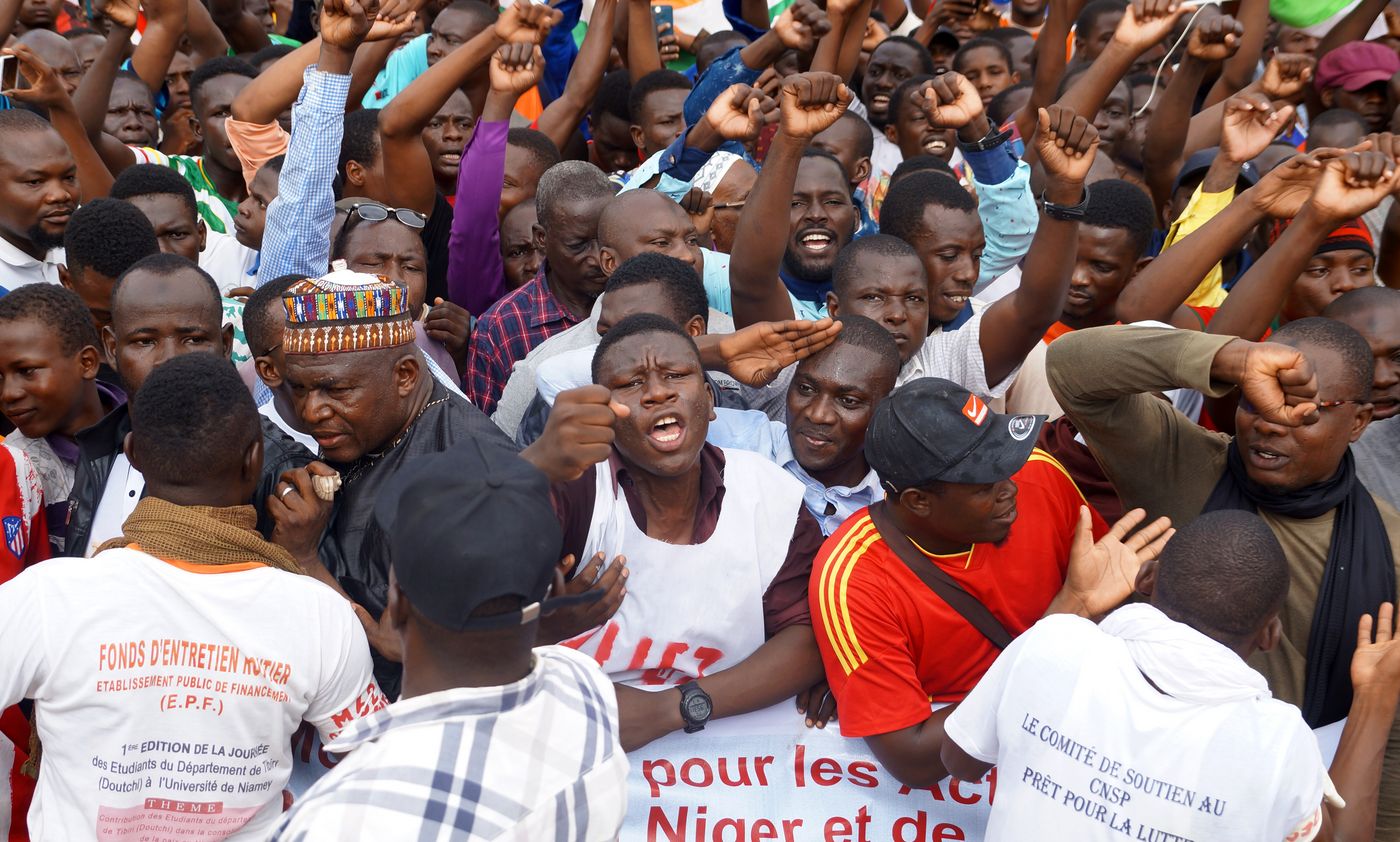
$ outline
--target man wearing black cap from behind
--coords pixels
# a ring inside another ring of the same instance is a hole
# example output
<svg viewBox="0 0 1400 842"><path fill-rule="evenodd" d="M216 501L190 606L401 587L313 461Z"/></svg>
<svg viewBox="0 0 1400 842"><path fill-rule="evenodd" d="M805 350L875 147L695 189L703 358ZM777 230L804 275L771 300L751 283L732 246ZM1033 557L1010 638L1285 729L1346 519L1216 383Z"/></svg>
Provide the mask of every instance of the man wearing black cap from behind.
<svg viewBox="0 0 1400 842"><path fill-rule="evenodd" d="M620 746L615 691L592 659L561 646L535 647L540 613L581 597L547 600L563 542L545 476L502 444L472 437L453 449L411 462L393 476L379 495L372 515L389 540L389 591L386 611L403 650L402 699L375 715L351 726L328 750L351 753L301 798L273 835L274 840L340 840L348 838L563 839L582 841L616 839L625 810L627 759Z"/></svg>
<svg viewBox="0 0 1400 842"><path fill-rule="evenodd" d="M947 380L923 377L896 390L878 406L866 434L866 458L885 484L887 499L855 514L825 542L813 565L810 593L814 628L845 736L863 738L891 775L913 788L930 786L946 774L940 758L944 718L980 679L1005 645L1047 613L1073 613L1091 617L1106 613L1130 594L1138 567L1157 553L1170 532L1165 517L1125 538L1145 518L1141 509L1129 513L1110 530L1090 508L1062 466L1034 445L1043 416L998 414L972 393ZM929 701L951 705L931 714Z"/></svg>

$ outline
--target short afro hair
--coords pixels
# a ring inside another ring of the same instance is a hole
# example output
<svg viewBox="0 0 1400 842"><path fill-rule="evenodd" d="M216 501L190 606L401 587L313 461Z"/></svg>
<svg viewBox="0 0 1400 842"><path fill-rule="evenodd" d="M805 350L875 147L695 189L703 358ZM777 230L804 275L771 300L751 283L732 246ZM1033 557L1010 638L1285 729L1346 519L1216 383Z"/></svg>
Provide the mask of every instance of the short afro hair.
<svg viewBox="0 0 1400 842"><path fill-rule="evenodd" d="M521 127L507 129L507 144L525 151L529 159L541 173L563 160L560 151L550 138L540 131Z"/></svg>
<svg viewBox="0 0 1400 842"><path fill-rule="evenodd" d="M896 183L917 172L930 172L945 175L957 182L957 177L950 165L939 156L925 153L906 158L897 165L890 178L888 187L892 188Z"/></svg>
<svg viewBox="0 0 1400 842"><path fill-rule="evenodd" d="M1152 603L1166 615L1222 642L1237 643L1249 639L1282 608L1290 584L1286 555L1274 534L1256 513L1228 509L1203 513L1175 533L1165 546L1158 561Z"/></svg>
<svg viewBox="0 0 1400 842"><path fill-rule="evenodd" d="M836 320L843 326L832 345L812 355L808 360L814 360L835 348L846 346L858 347L874 353L880 360L882 367L880 374L888 377L891 390L898 377L902 364L898 345L889 331L870 318L854 314L843 314ZM883 398L887 392L875 396L876 401Z"/></svg>
<svg viewBox="0 0 1400 842"><path fill-rule="evenodd" d="M344 119L344 132L337 167L337 174L344 178L348 161L354 161L368 167L379 157L380 151L379 121L380 109L358 109L347 114Z"/></svg>
<svg viewBox="0 0 1400 842"><path fill-rule="evenodd" d="M918 73L924 75L933 75L935 71L934 61L928 48L918 41L908 36L896 35L884 39L875 49L871 57L882 48L888 45L897 44L903 45L914 50L918 57Z"/></svg>
<svg viewBox="0 0 1400 842"><path fill-rule="evenodd" d="M305 279L303 275L291 274L281 276L259 285L247 299L243 311L243 327L246 341L252 356L264 356L281 340L274 341L273 336L279 337L286 320L281 298L295 282Z"/></svg>
<svg viewBox="0 0 1400 842"><path fill-rule="evenodd" d="M804 149L801 157L803 161L810 159L819 159L827 161L834 165L841 174L843 182L846 180L846 172L844 166L838 157L834 154L826 149L814 146L809 146Z"/></svg>
<svg viewBox="0 0 1400 842"><path fill-rule="evenodd" d="M881 207L880 220L880 233L889 234L911 244L922 228L925 210L931 205L976 215L976 200L955 180L934 172L915 172L890 188Z"/></svg>
<svg viewBox="0 0 1400 842"><path fill-rule="evenodd" d="M1011 105L1023 91L1028 92L1033 89L1033 82L1023 81L1011 85L994 96L987 105L986 110L988 116L995 126L1001 126L1014 115Z"/></svg>
<svg viewBox="0 0 1400 842"><path fill-rule="evenodd" d="M1131 237L1134 259L1140 258L1147 252L1155 225L1155 214L1151 199L1139 188L1126 180L1118 179L1107 179L1093 183L1087 189L1087 205L1081 225L1126 230Z"/></svg>
<svg viewBox="0 0 1400 842"><path fill-rule="evenodd" d="M904 240L885 233L864 236L852 241L838 255L832 270L832 290L839 300L846 295L855 281L863 277L858 261L867 254L895 259L906 258L912 261L920 276L925 276L925 271L915 249ZM926 276L920 280L926 285Z"/></svg>
<svg viewBox="0 0 1400 842"><path fill-rule="evenodd" d="M133 447L147 482L187 484L192 466L198 465L200 474L207 477L225 477L240 471L247 447L262 437L259 417L250 392L228 359L214 354L195 353L177 356L154 367L131 402L130 415Z"/></svg>
<svg viewBox="0 0 1400 842"><path fill-rule="evenodd" d="M603 362L607 354L617 345L634 336L657 333L669 334L682 337L694 352L697 362L700 358L700 352L693 339L685 330L673 321L661 315L650 313L641 313L628 316L615 325L603 336L595 350L591 366L592 379L595 384L599 382Z"/></svg>
<svg viewBox="0 0 1400 842"><path fill-rule="evenodd" d="M535 199L538 222L547 232L552 222L557 221L557 214L564 203L569 201L602 199L615 195L616 187L599 168L587 162L569 160L557 164L545 171L538 182Z"/></svg>
<svg viewBox="0 0 1400 842"><path fill-rule="evenodd" d="M48 121L31 111L21 108L0 109L0 135L24 132L48 131L57 132Z"/></svg>
<svg viewBox="0 0 1400 842"><path fill-rule="evenodd" d="M666 309L670 312L658 314L671 316L677 324L682 325L698 315L707 325L709 308L703 284L695 269L678 259L657 253L645 252L620 263L605 284L605 294L624 288L657 284L663 290L655 300L658 310Z"/></svg>
<svg viewBox="0 0 1400 842"><path fill-rule="evenodd" d="M1337 298L1324 309L1323 316L1330 319L1344 320L1350 317L1374 312L1384 307L1400 306L1400 289L1378 286L1371 286L1348 291Z"/></svg>
<svg viewBox="0 0 1400 842"><path fill-rule="evenodd" d="M918 74L902 81L894 89L891 94L889 109L887 113L889 125L897 122L904 108L913 107L912 94L915 90L919 89L935 78L932 74Z"/></svg>
<svg viewBox="0 0 1400 842"><path fill-rule="evenodd" d="M991 49L999 53L1009 72L1014 70L1013 59L1010 49L1003 41L987 37L975 37L962 44L953 57L952 69L960 73L962 69L962 61L970 51L978 49Z"/></svg>
<svg viewBox="0 0 1400 842"><path fill-rule="evenodd" d="M1128 0L1093 0L1082 8L1075 22L1075 30L1079 38L1085 37L1090 30L1097 25L1100 18L1108 14L1124 12L1129 4Z"/></svg>
<svg viewBox="0 0 1400 842"><path fill-rule="evenodd" d="M1350 382L1344 385L1348 390L1347 399L1369 399L1373 386L1375 361L1369 344L1363 336L1348 324L1331 318L1308 317L1289 322L1273 332L1269 341L1285 344L1295 348L1306 346L1323 350L1337 355Z"/></svg>
<svg viewBox="0 0 1400 842"><path fill-rule="evenodd" d="M847 125L855 132L855 146L854 150L856 159L869 158L873 155L874 143L874 130L870 123L854 112L848 110L843 112L836 125Z"/></svg>
<svg viewBox="0 0 1400 842"><path fill-rule="evenodd" d="M180 255L163 253L157 253L139 260L118 277L113 287L112 298L112 311L115 319L120 292L124 285L125 280L135 273L144 272L157 276L166 277L182 274L197 276L203 281L209 293L214 308L222 308L222 296L216 283L209 274L195 263Z"/></svg>
<svg viewBox="0 0 1400 842"><path fill-rule="evenodd" d="M691 82L683 75L675 71L663 69L648 73L638 80L630 89L628 99L628 108L629 118L635 125L648 97L659 91L670 90L692 90Z"/></svg>
<svg viewBox="0 0 1400 842"><path fill-rule="evenodd" d="M192 103L199 103L200 93L204 85L211 80L218 77L228 75L242 76L248 79L256 78L258 72L256 68L244 60L226 56L222 56L207 61L199 66L190 76L190 95Z"/></svg>
<svg viewBox="0 0 1400 842"><path fill-rule="evenodd" d="M618 69L605 74L594 97L590 111L595 120L604 114L609 114L623 121L630 121L629 102L631 83L629 73L626 69Z"/></svg>
<svg viewBox="0 0 1400 842"><path fill-rule="evenodd" d="M139 164L127 168L116 178L109 193L111 198L124 200L151 195L172 195L178 197L191 215L198 218L198 206L193 188L176 170L156 164Z"/></svg>
<svg viewBox="0 0 1400 842"><path fill-rule="evenodd" d="M71 290L57 284L39 283L25 285L0 298L0 325L26 320L36 321L57 336L63 354L71 356L90 346L101 350L102 346L90 313L82 298Z"/></svg>
<svg viewBox="0 0 1400 842"><path fill-rule="evenodd" d="M64 232L64 245L68 271L79 275L89 269L114 280L141 259L159 252L159 244L152 225L143 213L128 202L111 198L97 198L79 207L73 214Z"/></svg>
<svg viewBox="0 0 1400 842"><path fill-rule="evenodd" d="M1343 108L1331 108L1319 114L1310 121L1308 142L1305 149L1310 152L1316 149L1319 145L1313 138L1314 133L1319 138L1324 138L1324 130L1331 129L1345 129L1349 127L1353 129L1355 138L1363 138L1369 131L1368 124L1362 115L1354 111Z"/></svg>

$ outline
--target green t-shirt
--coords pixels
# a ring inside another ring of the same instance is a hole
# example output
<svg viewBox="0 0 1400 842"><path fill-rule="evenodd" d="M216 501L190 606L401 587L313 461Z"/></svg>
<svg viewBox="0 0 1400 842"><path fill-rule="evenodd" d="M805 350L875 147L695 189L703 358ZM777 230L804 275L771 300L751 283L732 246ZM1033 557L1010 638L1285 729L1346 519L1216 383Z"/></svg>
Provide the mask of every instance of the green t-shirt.
<svg viewBox="0 0 1400 842"><path fill-rule="evenodd" d="M168 155L150 147L131 147L136 164L150 163L171 168L180 174L193 188L199 213L209 229L220 233L229 234L233 232L238 203L220 195L215 186L208 178L202 165L202 158L194 156Z"/></svg>

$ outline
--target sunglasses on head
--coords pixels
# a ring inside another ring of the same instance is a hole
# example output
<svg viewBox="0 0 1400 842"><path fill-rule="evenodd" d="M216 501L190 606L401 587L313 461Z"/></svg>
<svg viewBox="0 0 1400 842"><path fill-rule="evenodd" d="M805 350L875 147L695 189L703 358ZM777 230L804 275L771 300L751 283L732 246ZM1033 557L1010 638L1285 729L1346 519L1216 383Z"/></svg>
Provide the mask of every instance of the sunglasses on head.
<svg viewBox="0 0 1400 842"><path fill-rule="evenodd" d="M391 208L378 203L356 203L346 209L347 214L354 215L365 221L374 222L386 220L392 215L397 221L411 228L420 229L425 228L427 216L417 211L406 208Z"/></svg>

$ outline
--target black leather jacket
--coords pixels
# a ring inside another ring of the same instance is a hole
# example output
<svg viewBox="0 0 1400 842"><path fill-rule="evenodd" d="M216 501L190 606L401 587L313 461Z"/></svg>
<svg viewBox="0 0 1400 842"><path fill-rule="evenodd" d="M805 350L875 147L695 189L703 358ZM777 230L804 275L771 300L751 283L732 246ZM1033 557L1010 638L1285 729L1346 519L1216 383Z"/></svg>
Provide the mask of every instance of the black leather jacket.
<svg viewBox="0 0 1400 842"><path fill-rule="evenodd" d="M128 407L124 403L94 425L76 434L79 454L72 491L70 495L66 546L70 555L80 556L84 554L92 532L94 517L117 454L121 451L125 437L131 429ZM307 449L284 433L265 416L259 415L263 435L264 449L262 475L253 502L258 514L257 530L265 537L270 537L273 524L265 509L264 501L273 491L283 472L306 465L316 458Z"/></svg>

